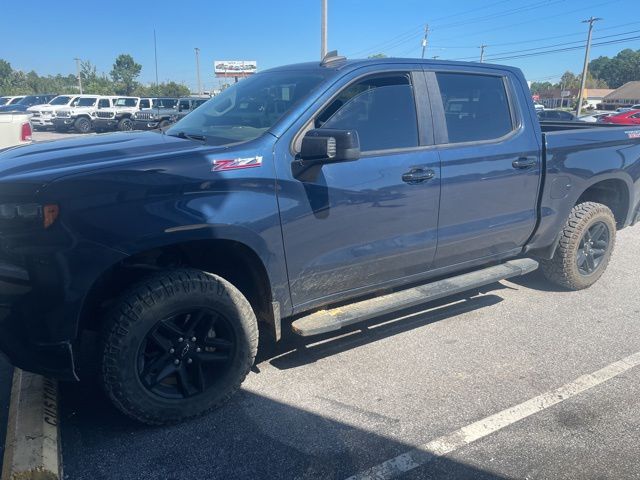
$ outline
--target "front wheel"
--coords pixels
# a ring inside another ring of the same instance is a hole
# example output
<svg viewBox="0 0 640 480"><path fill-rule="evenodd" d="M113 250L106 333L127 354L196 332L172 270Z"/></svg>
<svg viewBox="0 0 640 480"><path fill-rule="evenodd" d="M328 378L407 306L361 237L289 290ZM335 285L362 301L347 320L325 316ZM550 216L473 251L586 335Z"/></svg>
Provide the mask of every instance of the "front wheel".
<svg viewBox="0 0 640 480"><path fill-rule="evenodd" d="M84 117L79 117L74 123L74 127L77 132L85 134L90 132L92 127L92 123L88 118Z"/></svg>
<svg viewBox="0 0 640 480"><path fill-rule="evenodd" d="M141 422L154 425L172 423L203 414L223 404L238 390L253 364L257 350L258 338L257 320L250 304L238 289L221 277L196 270L183 269L167 271L148 278L129 290L117 305L105 325L102 344L102 379L105 390L115 405L126 414Z"/></svg>
<svg viewBox="0 0 640 480"><path fill-rule="evenodd" d="M118 122L118 126L117 127L119 131L129 131L133 130L133 121L129 118L123 118Z"/></svg>
<svg viewBox="0 0 640 480"><path fill-rule="evenodd" d="M593 202L585 202L577 205L573 208L568 219L563 228L557 249L552 259L541 262L542 271L546 278L557 285L573 290L578 290L590 287L600 278L606 269L614 249L616 232L616 222L612 211L605 205Z"/></svg>

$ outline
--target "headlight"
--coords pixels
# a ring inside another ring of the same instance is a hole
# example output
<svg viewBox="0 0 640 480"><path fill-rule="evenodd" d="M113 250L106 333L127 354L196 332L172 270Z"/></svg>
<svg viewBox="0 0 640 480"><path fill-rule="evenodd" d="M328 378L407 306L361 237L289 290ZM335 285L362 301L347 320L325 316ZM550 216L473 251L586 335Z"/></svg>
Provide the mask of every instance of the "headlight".
<svg viewBox="0 0 640 480"><path fill-rule="evenodd" d="M0 225L4 225L13 227L41 225L44 229L50 227L56 220L59 213L59 205L51 204L42 205L34 203L25 203L21 204L11 203L0 204Z"/></svg>

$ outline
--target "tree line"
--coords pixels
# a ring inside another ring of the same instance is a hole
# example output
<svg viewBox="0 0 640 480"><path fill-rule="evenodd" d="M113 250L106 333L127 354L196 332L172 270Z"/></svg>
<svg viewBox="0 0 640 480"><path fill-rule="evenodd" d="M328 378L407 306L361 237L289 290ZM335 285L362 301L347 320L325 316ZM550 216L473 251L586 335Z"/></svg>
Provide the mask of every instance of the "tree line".
<svg viewBox="0 0 640 480"><path fill-rule="evenodd" d="M148 96L157 97L162 96L173 97L188 96L191 92L187 86L173 81L147 85L141 84L138 80L142 67L128 54L121 54L116 59L109 74L98 74L95 66L89 61L81 61L80 68L80 76L84 94ZM13 69L10 63L0 58L0 95L23 95L43 93L68 93L79 92L78 77L74 75L38 75L35 71L25 72Z"/></svg>
<svg viewBox="0 0 640 480"><path fill-rule="evenodd" d="M624 49L612 58L601 56L591 61L587 73L586 88L610 88L615 89L630 81L640 80L640 50ZM554 88L566 90L579 89L581 81L581 73L577 74L567 71L562 76L559 82L555 83L547 82L533 82L531 86L531 92L535 94Z"/></svg>

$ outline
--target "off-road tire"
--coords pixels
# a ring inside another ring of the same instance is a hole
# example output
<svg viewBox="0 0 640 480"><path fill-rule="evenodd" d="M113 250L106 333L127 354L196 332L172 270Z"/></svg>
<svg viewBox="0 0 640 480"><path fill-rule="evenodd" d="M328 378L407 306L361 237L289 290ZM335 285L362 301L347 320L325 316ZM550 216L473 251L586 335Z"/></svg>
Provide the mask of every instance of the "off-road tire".
<svg viewBox="0 0 640 480"><path fill-rule="evenodd" d="M123 118L118 122L117 129L120 131L129 131L133 130L133 121L129 118Z"/></svg>
<svg viewBox="0 0 640 480"><path fill-rule="evenodd" d="M92 128L92 121L85 117L80 117L74 121L74 128L78 133L82 133L85 134L90 132Z"/></svg>
<svg viewBox="0 0 640 480"><path fill-rule="evenodd" d="M610 209L603 204L592 202L585 202L577 205L573 208L562 230L558 246L552 259L541 261L542 272L547 279L557 285L572 290L579 290L587 288L594 284L602 275L606 269L609 262L615 245L616 227L615 217ZM609 231L609 239L606 251L600 263L593 273L586 275L579 271L576 259L581 240L589 228L599 222L605 223Z"/></svg>
<svg viewBox="0 0 640 480"><path fill-rule="evenodd" d="M171 424L204 414L226 403L239 388L254 362L258 344L258 329L256 317L250 304L237 288L219 276L192 269L178 269L164 271L149 277L132 287L121 297L104 323L101 344L102 359L101 364L103 388L116 407L133 419L150 425ZM218 388L211 388L196 396L179 399L167 399L154 394L145 388L140 380L137 365L138 351L148 331L170 311L192 305L216 308L233 321L233 327L237 340L237 347L229 370L222 378Z"/></svg>

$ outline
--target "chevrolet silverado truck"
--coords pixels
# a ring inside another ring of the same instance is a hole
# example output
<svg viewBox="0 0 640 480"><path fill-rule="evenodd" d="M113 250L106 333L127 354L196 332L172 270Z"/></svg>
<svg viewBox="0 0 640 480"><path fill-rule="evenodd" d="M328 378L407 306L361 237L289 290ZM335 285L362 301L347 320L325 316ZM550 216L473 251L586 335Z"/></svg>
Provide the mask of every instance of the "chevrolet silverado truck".
<svg viewBox="0 0 640 480"><path fill-rule="evenodd" d="M304 336L333 333L354 323L531 272L540 266L547 280L568 291L588 288L601 277L611 258L617 231L638 222L640 214L640 128L567 123L540 124L525 79L517 68L488 64L406 59L349 60L332 55L321 62L285 66L258 73L230 87L165 131L125 132L33 144L0 153L0 348L17 367L68 381L91 375L81 351L98 360L100 381L112 402L130 417L151 424L172 423L207 412L228 400L250 372L258 347L258 323L278 340L285 331ZM630 292L638 283L628 278Z"/></svg>
<svg viewBox="0 0 640 480"><path fill-rule="evenodd" d="M93 128L93 122L100 110L111 108L117 97L93 95L83 95L78 98L74 106L62 108L56 111L56 116L53 120L55 130L59 132L64 132L72 129L79 133L89 133Z"/></svg>
<svg viewBox="0 0 640 480"><path fill-rule="evenodd" d="M146 109L151 108L152 103L152 99L148 98L132 97L118 97L114 102L113 107L104 109L97 111L93 123L94 129L97 133L116 130L123 131L129 131L133 129L134 124L133 115L142 109Z"/></svg>
<svg viewBox="0 0 640 480"><path fill-rule="evenodd" d="M31 121L32 125L36 130L49 128L54 126L53 119L55 118L57 110L67 107L75 107L80 96L78 95L59 95L53 99L47 104L28 107L27 112L31 114Z"/></svg>

